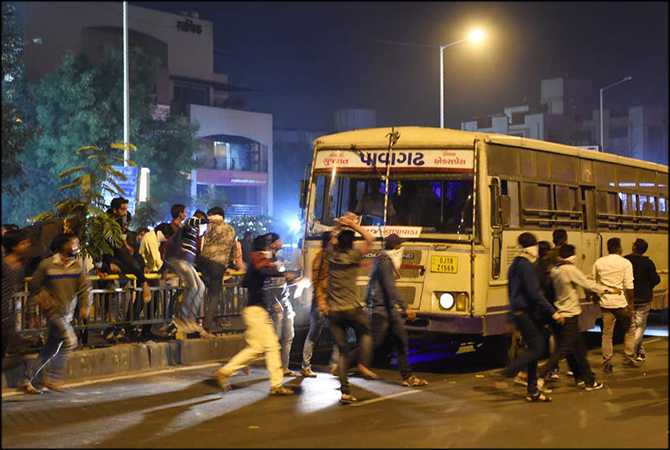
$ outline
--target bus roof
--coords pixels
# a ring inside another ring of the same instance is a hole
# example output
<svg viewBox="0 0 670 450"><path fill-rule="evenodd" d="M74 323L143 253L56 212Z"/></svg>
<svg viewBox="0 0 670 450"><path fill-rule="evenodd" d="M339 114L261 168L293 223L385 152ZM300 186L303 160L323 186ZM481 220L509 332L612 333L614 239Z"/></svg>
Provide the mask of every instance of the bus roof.
<svg viewBox="0 0 670 450"><path fill-rule="evenodd" d="M591 150L582 149L567 145L508 135L493 133L487 133L425 127L407 126L409 127L394 127L395 131L400 133L400 138L393 148L464 148L471 147L476 139L496 144L552 152L575 156L582 158L638 167L668 173L668 166ZM317 138L313 143L315 150L343 149L349 148L353 145L360 149L387 148L389 143L387 134L391 131L390 127L354 130L327 135Z"/></svg>

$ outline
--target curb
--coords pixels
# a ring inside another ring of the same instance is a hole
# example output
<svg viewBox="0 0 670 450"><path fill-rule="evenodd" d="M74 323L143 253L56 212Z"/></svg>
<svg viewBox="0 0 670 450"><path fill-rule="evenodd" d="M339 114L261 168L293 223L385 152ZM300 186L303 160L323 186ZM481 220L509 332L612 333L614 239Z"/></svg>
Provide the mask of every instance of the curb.
<svg viewBox="0 0 670 450"><path fill-rule="evenodd" d="M64 373L64 382L68 383L137 372L143 372L218 360L229 359L246 346L243 334L221 336L211 339L190 339L183 341L156 342L121 344L106 348L79 350L70 355ZM2 373L2 392L16 388L27 367L38 356L34 354L27 357L24 362ZM44 368L35 380L39 384L44 372Z"/></svg>

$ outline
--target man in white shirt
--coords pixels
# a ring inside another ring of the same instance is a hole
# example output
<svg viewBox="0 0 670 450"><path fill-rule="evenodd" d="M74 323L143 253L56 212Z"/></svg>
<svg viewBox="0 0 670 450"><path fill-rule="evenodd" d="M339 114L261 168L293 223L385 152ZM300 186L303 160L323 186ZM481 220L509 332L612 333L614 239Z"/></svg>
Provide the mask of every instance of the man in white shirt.
<svg viewBox="0 0 670 450"><path fill-rule="evenodd" d="M634 346L635 342L635 329L633 320L634 288L634 280L632 263L621 256L622 252L621 242L619 238L612 238L607 241L608 255L600 258L593 265L593 277L596 282L611 288L618 288L624 292L616 294L602 294L599 301L602 313L603 322L602 337L602 351L604 367L604 372L612 372L613 368L612 360L613 354L612 338L617 319L626 331L624 339L624 367L640 367L635 360Z"/></svg>

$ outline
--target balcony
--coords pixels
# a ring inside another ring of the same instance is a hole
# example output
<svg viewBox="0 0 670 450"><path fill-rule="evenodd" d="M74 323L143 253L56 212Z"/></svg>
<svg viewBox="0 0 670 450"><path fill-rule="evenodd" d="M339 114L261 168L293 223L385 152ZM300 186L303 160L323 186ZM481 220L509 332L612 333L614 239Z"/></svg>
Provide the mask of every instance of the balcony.
<svg viewBox="0 0 670 450"><path fill-rule="evenodd" d="M259 172L264 173L268 173L268 161L264 159L259 161L253 161L246 158L230 158L216 157L209 155L198 154L196 158L199 164L199 169L208 169L232 171Z"/></svg>

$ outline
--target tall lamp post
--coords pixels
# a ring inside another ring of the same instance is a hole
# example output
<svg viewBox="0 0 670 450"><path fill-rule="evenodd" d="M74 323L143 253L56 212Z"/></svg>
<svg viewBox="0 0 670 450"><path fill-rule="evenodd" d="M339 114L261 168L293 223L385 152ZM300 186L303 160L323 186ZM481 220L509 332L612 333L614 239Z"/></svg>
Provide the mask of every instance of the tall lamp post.
<svg viewBox="0 0 670 450"><path fill-rule="evenodd" d="M600 89L599 91L600 107L600 151L604 153L604 135L603 114L603 93L605 90L625 82L631 80L632 80L633 76L628 76L615 83Z"/></svg>
<svg viewBox="0 0 670 450"><path fill-rule="evenodd" d="M445 49L468 40L475 42L480 42L484 37L484 33L478 29L471 32L470 36L466 38L453 42L449 44L439 46L440 60L440 128L444 128L445 119L444 106L444 60L443 53L444 49Z"/></svg>

